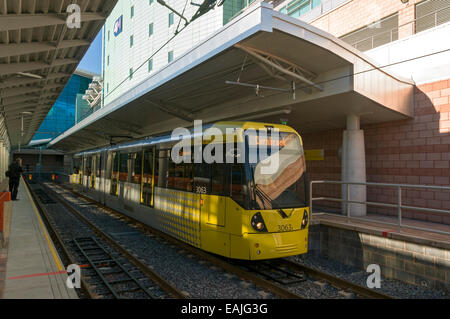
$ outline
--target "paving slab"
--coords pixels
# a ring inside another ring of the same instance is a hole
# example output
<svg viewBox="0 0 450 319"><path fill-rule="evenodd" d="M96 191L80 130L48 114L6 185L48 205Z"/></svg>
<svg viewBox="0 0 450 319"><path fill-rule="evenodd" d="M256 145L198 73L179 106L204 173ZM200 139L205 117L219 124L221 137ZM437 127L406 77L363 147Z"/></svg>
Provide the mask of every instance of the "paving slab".
<svg viewBox="0 0 450 319"><path fill-rule="evenodd" d="M78 298L76 292L66 286L67 275L64 271L64 267L52 242L44 224L40 217L37 209L33 202L30 194L22 180L20 184L18 196L19 200L12 202L12 211L10 219L10 223L9 236L7 246L7 253L6 274L4 277L4 284L3 299L74 299Z"/></svg>

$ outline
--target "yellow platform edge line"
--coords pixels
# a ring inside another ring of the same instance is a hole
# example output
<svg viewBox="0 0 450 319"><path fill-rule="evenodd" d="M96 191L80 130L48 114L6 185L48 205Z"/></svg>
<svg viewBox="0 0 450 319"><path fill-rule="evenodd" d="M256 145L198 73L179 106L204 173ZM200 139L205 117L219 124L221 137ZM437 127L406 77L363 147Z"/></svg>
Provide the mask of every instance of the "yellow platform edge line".
<svg viewBox="0 0 450 319"><path fill-rule="evenodd" d="M58 254L57 253L53 243L48 234L48 232L41 218L37 208L32 197L27 185L24 180L24 183L33 208L36 216L39 222L40 227L42 231L47 242L49 248L51 252L56 265L59 272L60 271L65 270L60 259Z"/></svg>

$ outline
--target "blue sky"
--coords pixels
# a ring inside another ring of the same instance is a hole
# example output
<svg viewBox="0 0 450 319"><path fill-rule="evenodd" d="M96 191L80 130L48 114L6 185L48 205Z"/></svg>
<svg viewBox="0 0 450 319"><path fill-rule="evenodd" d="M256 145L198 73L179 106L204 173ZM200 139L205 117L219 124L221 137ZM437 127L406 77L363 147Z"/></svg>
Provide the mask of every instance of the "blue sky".
<svg viewBox="0 0 450 319"><path fill-rule="evenodd" d="M78 67L78 68L92 72L101 75L102 57L102 32L100 31L83 58Z"/></svg>

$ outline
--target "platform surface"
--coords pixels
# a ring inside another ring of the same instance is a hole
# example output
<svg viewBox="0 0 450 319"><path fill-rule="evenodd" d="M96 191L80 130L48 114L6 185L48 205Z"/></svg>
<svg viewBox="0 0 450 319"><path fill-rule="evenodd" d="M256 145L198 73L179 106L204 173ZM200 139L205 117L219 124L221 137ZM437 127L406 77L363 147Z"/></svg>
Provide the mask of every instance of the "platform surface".
<svg viewBox="0 0 450 319"><path fill-rule="evenodd" d="M369 214L363 218L351 219L347 222L347 218L343 215L331 213L318 212L313 213L312 217L313 223L324 223L338 227L351 228L360 231L373 231L382 233L386 237L408 240L437 247L450 248L450 235L443 234L430 231L413 229L403 227L399 233L397 225L398 221L397 216L390 216L378 214ZM402 225L409 226L431 229L450 233L450 225L436 223L406 218L402 218ZM394 225L387 225L379 222L391 223Z"/></svg>
<svg viewBox="0 0 450 319"><path fill-rule="evenodd" d="M6 274L4 274L3 291L0 282L0 298L9 299L77 299L78 297L74 290L67 288L66 284L67 276L62 263L46 229L32 200L32 199L22 179L19 188L18 197L19 201L13 201L9 229L9 233L7 240L6 259Z"/></svg>

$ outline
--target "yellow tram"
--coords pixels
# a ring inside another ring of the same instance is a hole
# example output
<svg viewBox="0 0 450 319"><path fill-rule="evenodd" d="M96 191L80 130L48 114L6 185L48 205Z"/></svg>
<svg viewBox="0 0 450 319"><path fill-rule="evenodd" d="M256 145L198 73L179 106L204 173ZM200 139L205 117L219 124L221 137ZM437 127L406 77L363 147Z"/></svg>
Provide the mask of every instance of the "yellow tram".
<svg viewBox="0 0 450 319"><path fill-rule="evenodd" d="M249 122L219 122L205 127L199 132L177 138L166 136L141 140L80 153L74 156L74 173L71 180L76 189L105 204L183 241L206 251L231 258L250 260L271 259L307 253L309 212L307 190L305 157L301 138L296 131L285 125ZM209 154L215 161L204 157Z"/></svg>

